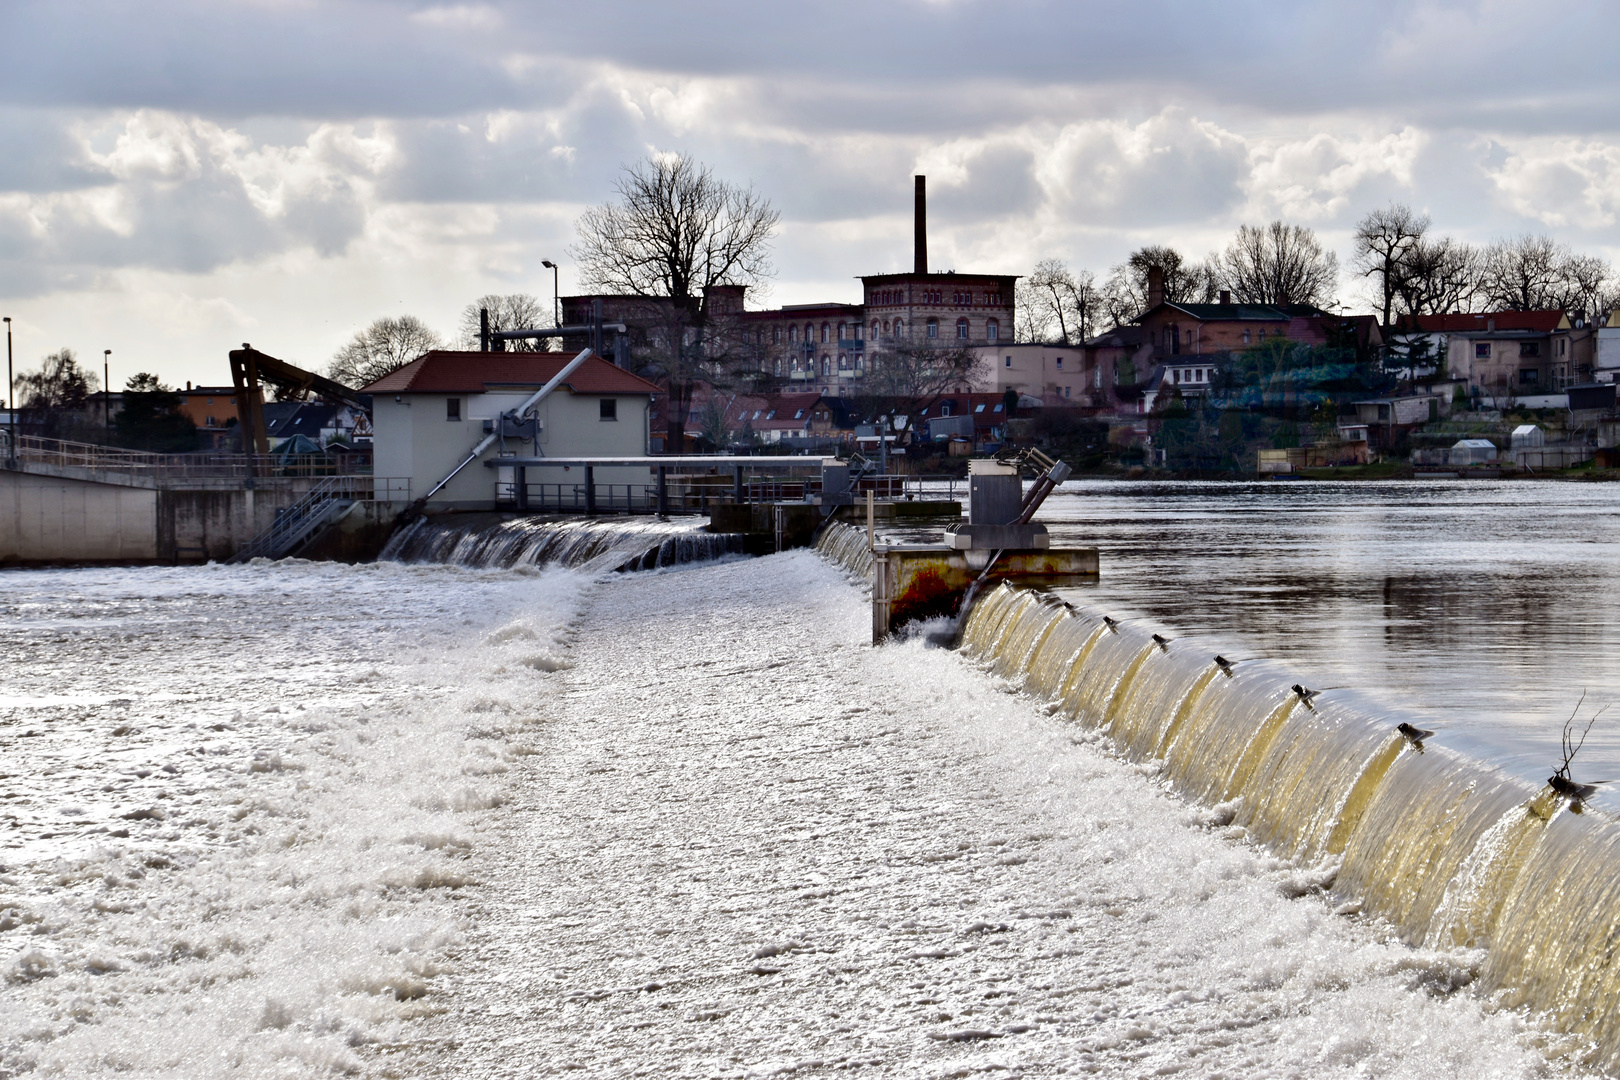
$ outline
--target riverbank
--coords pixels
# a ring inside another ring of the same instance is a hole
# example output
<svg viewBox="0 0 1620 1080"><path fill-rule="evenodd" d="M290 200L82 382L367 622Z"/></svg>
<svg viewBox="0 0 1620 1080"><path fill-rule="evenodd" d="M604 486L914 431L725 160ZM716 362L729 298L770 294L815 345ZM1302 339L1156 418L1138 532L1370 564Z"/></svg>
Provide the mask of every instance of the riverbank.
<svg viewBox="0 0 1620 1080"><path fill-rule="evenodd" d="M901 1075L1317 1075L1334 1070L1388 1076L1542 1076L1541 1037L1511 1013L1492 1015L1465 989L1482 956L1407 949L1377 922L1334 913L1320 895L1323 868L1287 865L1253 848L1218 815L1187 806L1079 729L1055 719L957 655L911 641L870 649L865 594L806 551L609 581L591 592L553 690L536 708L535 750L511 781L512 802L478 846L478 886L457 893L466 946L433 991L442 1010L389 1056L397 1075L526 1076L576 1069L591 1075L824 1075L856 1068Z"/></svg>

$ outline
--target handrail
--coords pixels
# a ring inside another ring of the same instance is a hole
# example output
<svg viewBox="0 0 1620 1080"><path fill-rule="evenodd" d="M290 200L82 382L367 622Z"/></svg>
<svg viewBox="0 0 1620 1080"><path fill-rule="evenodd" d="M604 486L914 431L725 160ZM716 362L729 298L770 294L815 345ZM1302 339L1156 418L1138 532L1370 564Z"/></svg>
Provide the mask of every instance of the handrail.
<svg viewBox="0 0 1620 1080"><path fill-rule="evenodd" d="M30 464L145 477L160 481L192 479L244 479L254 476L365 476L370 474L352 471L340 472L340 460L324 453L299 455L208 453L165 454L35 436L17 435L15 454L11 453L9 432L0 429L0 444L7 451L0 456L23 465Z"/></svg>

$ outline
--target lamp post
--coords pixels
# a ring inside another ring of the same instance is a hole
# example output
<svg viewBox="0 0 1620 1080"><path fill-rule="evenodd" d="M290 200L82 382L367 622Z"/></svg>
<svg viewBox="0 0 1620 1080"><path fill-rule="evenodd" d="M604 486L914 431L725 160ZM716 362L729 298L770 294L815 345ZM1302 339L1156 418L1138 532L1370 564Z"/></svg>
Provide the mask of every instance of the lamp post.
<svg viewBox="0 0 1620 1080"><path fill-rule="evenodd" d="M553 270L554 280L554 327L560 327L562 324L560 316L560 304L558 278L558 265L549 260L543 260L542 265Z"/></svg>
<svg viewBox="0 0 1620 1080"><path fill-rule="evenodd" d="M110 381L109 374L111 349L105 349L104 354L104 438L110 441Z"/></svg>
<svg viewBox="0 0 1620 1080"><path fill-rule="evenodd" d="M6 328L8 367L8 391L7 398L10 436L8 444L7 466L15 469L17 460L16 447L16 405L14 394L12 359L12 317L3 317Z"/></svg>

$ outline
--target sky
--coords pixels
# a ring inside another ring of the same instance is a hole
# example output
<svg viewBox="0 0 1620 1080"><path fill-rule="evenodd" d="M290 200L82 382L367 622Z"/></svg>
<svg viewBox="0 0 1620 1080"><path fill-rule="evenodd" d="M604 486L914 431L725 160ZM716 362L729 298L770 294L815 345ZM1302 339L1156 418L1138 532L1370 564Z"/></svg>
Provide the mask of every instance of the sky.
<svg viewBox="0 0 1620 1080"><path fill-rule="evenodd" d="M174 384L228 382L227 351L244 343L314 369L375 317L412 313L450 337L467 303L488 292L550 294L555 261L563 295L578 289L568 251L580 210L609 199L623 166L653 154L690 154L733 183L755 185L781 212L773 283L750 305L859 300L858 275L910 269L912 174L928 175L931 268L1018 274L1049 256L1101 274L1142 243L1168 243L1197 258L1224 247L1237 225L1281 219L1312 228L1348 264L1354 221L1395 199L1430 213L1437 230L1473 241L1539 231L1620 263L1620 66L1612 62L1620 8L1607 0L1355 2L1138 0L1134 3L938 0L772 3L414 3L383 0L6 0L0 7L0 314L12 316L18 371L65 346L96 362L111 348L113 384L147 370ZM1345 272L1339 298L1365 311L1365 283Z"/></svg>

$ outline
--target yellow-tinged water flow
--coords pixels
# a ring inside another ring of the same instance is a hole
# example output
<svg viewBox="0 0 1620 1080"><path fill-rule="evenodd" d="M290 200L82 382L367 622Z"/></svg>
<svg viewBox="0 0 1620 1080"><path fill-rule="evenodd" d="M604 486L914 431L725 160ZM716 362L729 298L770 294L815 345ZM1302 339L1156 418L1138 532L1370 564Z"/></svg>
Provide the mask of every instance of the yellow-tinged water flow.
<svg viewBox="0 0 1620 1080"><path fill-rule="evenodd" d="M1213 663L1213 650L1186 639L1154 642L1151 628L1130 620L1107 626L1103 612L1077 608L1004 585L979 597L962 628L962 649L1075 721L1107 733L1127 756L1140 761L1162 760L1162 775L1190 801L1235 803L1235 823L1282 856L1314 863L1338 861L1335 902L1359 901L1363 910L1391 920L1408 942L1437 949L1486 949L1481 982L1508 1004L1543 1011L1556 1026L1590 1041L1592 1062L1612 1070L1620 1066L1620 825L1591 810L1579 814L1549 789L1535 790L1431 740L1420 751L1395 731L1397 723L1415 718L1372 708L1349 690L1325 691L1307 707L1290 688L1300 678L1273 661L1238 662L1225 673Z"/></svg>

